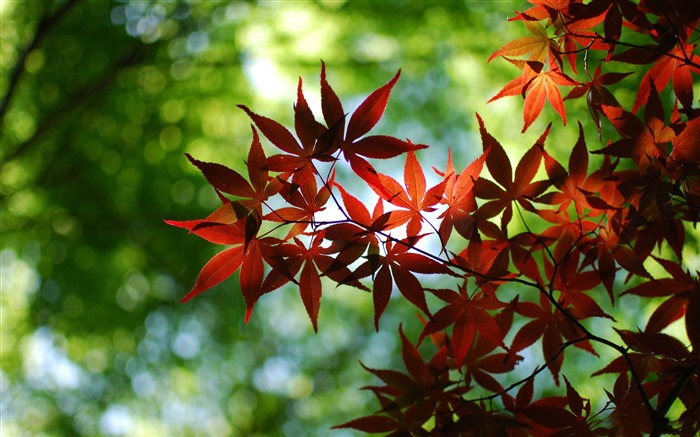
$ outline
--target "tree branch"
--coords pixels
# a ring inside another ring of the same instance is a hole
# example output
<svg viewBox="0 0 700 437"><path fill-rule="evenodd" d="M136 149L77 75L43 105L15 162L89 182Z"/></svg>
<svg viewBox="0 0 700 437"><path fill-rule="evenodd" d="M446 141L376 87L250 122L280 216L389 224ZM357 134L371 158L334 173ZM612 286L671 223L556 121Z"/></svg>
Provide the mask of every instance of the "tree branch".
<svg viewBox="0 0 700 437"><path fill-rule="evenodd" d="M3 157L3 166L9 162L17 158L26 152L32 145L80 106L80 103L88 100L96 96L114 82L117 74L122 68L128 67L137 63L140 58L139 53L139 46L127 50L116 63L108 68L103 74L77 92L72 98L55 110L42 118L41 122L32 136L22 143L16 148Z"/></svg>
<svg viewBox="0 0 700 437"><path fill-rule="evenodd" d="M8 88L0 104L0 125L2 125L11 100L16 90L24 69L28 55L39 45L42 40L48 33L72 8L78 4L82 0L69 0L53 13L46 13L39 22L33 38L22 51L11 73Z"/></svg>

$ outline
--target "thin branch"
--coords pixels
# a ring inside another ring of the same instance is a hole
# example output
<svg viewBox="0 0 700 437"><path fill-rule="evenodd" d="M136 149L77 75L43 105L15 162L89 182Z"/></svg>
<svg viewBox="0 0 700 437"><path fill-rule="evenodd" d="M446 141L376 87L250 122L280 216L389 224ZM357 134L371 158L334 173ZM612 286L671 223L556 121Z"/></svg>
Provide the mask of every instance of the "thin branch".
<svg viewBox="0 0 700 437"><path fill-rule="evenodd" d="M9 162L19 157L23 154L46 133L68 116L84 102L96 96L114 82L118 73L121 69L129 67L136 64L140 58L140 48L143 46L136 46L127 51L115 64L107 69L103 75L84 87L57 109L43 117L39 125L33 135L13 150L3 156L3 166Z"/></svg>
<svg viewBox="0 0 700 437"><path fill-rule="evenodd" d="M10 75L8 88L4 96L0 102L0 125L2 125L11 100L16 90L25 67L26 61L30 53L36 48L49 32L72 8L78 4L81 0L69 0L52 14L48 13L42 17L38 24L33 38L22 51Z"/></svg>
<svg viewBox="0 0 700 437"><path fill-rule="evenodd" d="M513 389L523 384L532 379L547 368L556 361L559 356L564 352L566 348L578 342L588 340L584 336L583 338L572 340L561 344L559 349L552 358L545 362L542 366L538 366L530 375L523 379L513 383L511 385L497 393L484 397L473 399L464 399L465 403L485 401L495 399L507 393Z"/></svg>
<svg viewBox="0 0 700 437"><path fill-rule="evenodd" d="M698 364L690 366L683 372L665 398L663 402L651 416L653 427L650 437L658 437L665 433L667 433L669 424L666 415L674 402L676 401L694 373L698 371Z"/></svg>
<svg viewBox="0 0 700 437"><path fill-rule="evenodd" d="M643 388L642 381L636 371L632 362L627 353L627 349L611 341L593 334L577 319L572 315L549 293L553 293L552 283L549 284L550 291L541 290L553 306L578 328L586 336L588 340L603 344L615 350L622 355L629 369L638 390L648 412L651 416L656 413L647 395Z"/></svg>
<svg viewBox="0 0 700 437"><path fill-rule="evenodd" d="M598 39L602 42L607 44L618 45L631 48L635 48L643 50L662 56L666 56L676 60L681 61L686 65L692 66L696 68L700 68L700 64L694 62L689 58L680 56L664 51L660 50L654 46L646 46L637 44L629 43L622 41L611 40L597 33L593 36L587 35L571 34L574 36L586 39L591 39L593 40Z"/></svg>

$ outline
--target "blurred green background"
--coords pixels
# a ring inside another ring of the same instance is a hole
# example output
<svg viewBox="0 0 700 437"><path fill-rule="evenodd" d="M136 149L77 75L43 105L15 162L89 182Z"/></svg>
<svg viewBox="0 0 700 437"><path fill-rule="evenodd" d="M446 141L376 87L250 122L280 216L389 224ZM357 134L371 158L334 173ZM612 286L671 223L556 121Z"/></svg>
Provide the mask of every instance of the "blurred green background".
<svg viewBox="0 0 700 437"><path fill-rule="evenodd" d="M555 120L551 109L522 137L521 100L508 98L486 106L486 101L519 72L504 62L485 63L490 53L525 32L523 25L506 23L513 10L527 8L525 2L286 1L262 2L176 1L1 1L0 95L5 97L0 115L2 144L0 178L2 240L0 244L2 324L0 343L0 423L3 435L251 436L352 435L349 431L328 431L331 426L371 412L377 407L370 395L357 389L374 381L358 364L358 360L371 367L400 367L396 331L402 321L413 334L421 328L411 308L393 300L382 320L380 333L374 333L371 296L351 289L325 290L319 322L321 332L315 336L297 293L287 288L261 299L248 326L243 323L244 305L234 277L183 306L177 302L190 289L201 267L219 248L163 224L163 219L183 220L203 217L219 204L214 191L184 157L186 151L203 161L215 161L242 170L250 141L250 119L234 105L241 104L291 127L297 80L302 76L309 105L319 114L318 80L321 58L328 67L328 78L349 111L402 68L384 119L375 131L433 146L419 157L425 169L444 167L449 146L459 171L481 151L474 114L478 110L495 137L524 151L542 131L545 120ZM565 156L577 136L575 123L554 132L555 156ZM383 167L401 169L401 159Z"/></svg>

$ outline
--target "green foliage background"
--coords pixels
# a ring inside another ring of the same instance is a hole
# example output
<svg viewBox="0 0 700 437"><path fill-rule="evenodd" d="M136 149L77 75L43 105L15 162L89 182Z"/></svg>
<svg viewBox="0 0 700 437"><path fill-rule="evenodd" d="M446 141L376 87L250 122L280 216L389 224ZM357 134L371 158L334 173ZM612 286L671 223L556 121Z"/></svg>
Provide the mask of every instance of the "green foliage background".
<svg viewBox="0 0 700 437"><path fill-rule="evenodd" d="M2 235L0 246L2 322L0 342L0 423L3 435L327 435L330 426L370 412L377 406L359 388L373 381L357 362L373 367L398 367L396 328L403 321L413 334L420 328L411 309L394 300L382 320L382 331L373 332L371 296L354 290L326 289L316 336L294 291L282 290L260 300L249 326L243 324L244 305L234 278L183 306L177 303L193 283L200 268L219 249L162 223L164 218L180 220L203 217L218 204L217 196L183 154L241 169L250 143L250 119L234 105L240 103L291 126L297 79L303 77L307 100L317 111L320 58L326 62L330 81L349 109L403 68L379 131L433 146L419 157L424 167L444 168L449 146L460 170L481 151L474 112L479 111L491 132L519 156L544 129L537 123L522 137L521 101L514 99L485 104L518 71L504 63L485 64L490 53L525 30L505 21L514 9L525 9L525 2L284 1L280 2L156 1L1 1L0 96L13 92L2 118L0 183ZM576 135L575 123L555 131L550 143L558 156L565 156ZM384 168L400 169L400 159Z"/></svg>

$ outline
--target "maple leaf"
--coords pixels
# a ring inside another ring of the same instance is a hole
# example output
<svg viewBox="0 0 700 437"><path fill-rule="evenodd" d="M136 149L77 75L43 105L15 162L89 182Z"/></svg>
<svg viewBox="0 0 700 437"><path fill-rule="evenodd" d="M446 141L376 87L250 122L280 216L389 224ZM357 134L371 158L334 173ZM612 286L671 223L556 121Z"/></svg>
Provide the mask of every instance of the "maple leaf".
<svg viewBox="0 0 700 437"><path fill-rule="evenodd" d="M399 329L402 345L402 357L408 374L392 370L373 369L363 365L364 369L378 377L386 385L363 387L372 391L382 404L381 415L366 416L334 427L335 428L352 428L367 432L402 432L411 435L421 432L422 426L430 417L460 400L459 396L463 390L458 387L450 389L451 383L447 369L447 351L445 347L440 348L428 363L424 361L416 347L407 339L400 324ZM441 424L440 417L435 418Z"/></svg>
<svg viewBox="0 0 700 437"><path fill-rule="evenodd" d="M452 348L454 352L457 366L461 366L466 355L475 340L477 332L490 341L505 348L503 341L504 332L502 333L493 316L486 311L502 308L504 304L496 299L481 292L477 292L473 296L469 296L466 289L466 285L461 285L457 292L445 289L430 289L431 293L449 304L437 311L428 322L421 334L421 339L435 332L443 330L452 325Z"/></svg>
<svg viewBox="0 0 700 437"><path fill-rule="evenodd" d="M490 56L487 63L497 57L506 57L519 56L529 54L528 61L536 61L542 63L546 62L548 53L554 55L558 53L555 43L548 36L545 28L539 22L533 21L524 21L524 23L532 35L518 38L508 43L499 49Z"/></svg>
<svg viewBox="0 0 700 437"><path fill-rule="evenodd" d="M688 357L689 352L687 348L681 341L674 337L664 333L656 332L635 332L615 329L627 346L636 351L645 354L650 354L665 358L670 358L677 361L681 361Z"/></svg>
<svg viewBox="0 0 700 437"><path fill-rule="evenodd" d="M599 50L607 50L608 54L605 60L606 62L610 60L618 46L617 42L621 39L623 26L641 34L648 34L653 27L640 5L632 0L594 0L585 3L577 1L570 3L570 13L573 20L595 20L599 22L602 18L603 22L604 39L597 33L592 41L590 49ZM653 51L643 51L639 54L646 59L653 59Z"/></svg>
<svg viewBox="0 0 700 437"><path fill-rule="evenodd" d="M253 127L253 138L248 157L247 166L250 183L236 171L219 164L199 161L188 154L186 155L190 162L200 169L210 184L218 191L230 194L243 199L240 204L256 213L258 217L262 217L262 206L267 199L278 192L282 186L279 180L269 178L267 167L267 161L256 131Z"/></svg>
<svg viewBox="0 0 700 437"><path fill-rule="evenodd" d="M439 229L439 234L444 248L454 228L464 238L470 238L472 234L472 228L475 221L471 215L477 208L475 197L473 191L474 181L479 178L485 160L491 149L487 149L461 173L457 175L453 165L451 153L448 149L448 159L445 172L441 174L445 177L444 196L440 203L448 205L438 218L442 219Z"/></svg>
<svg viewBox="0 0 700 437"><path fill-rule="evenodd" d="M411 238L411 240L405 239L395 242L387 241L384 246L386 252L385 256L377 254L369 254L366 261L356 269L355 274L360 278L373 275L373 296L375 312L375 328L378 329L379 318L388 304L392 289L392 279L404 297L427 315L431 315L426 302L424 289L413 273L428 274L442 274L455 275L445 264L439 263L421 254L409 252L410 248L417 242L418 238Z"/></svg>
<svg viewBox="0 0 700 437"><path fill-rule="evenodd" d="M647 281L630 288L622 293L622 295L630 294L645 297L670 297L656 308L649 319L645 332L659 332L667 326L687 314L688 301L699 286L699 282L687 271L682 269L678 263L660 258L653 257L672 277L656 279L651 278Z"/></svg>
<svg viewBox="0 0 700 437"><path fill-rule="evenodd" d="M584 319L590 317L601 317L614 320L614 318L601 309L598 304L587 292L600 283L600 276L598 272L591 270L582 271L579 264L579 251L575 249L570 251L571 245L567 240L561 240L565 242L562 246L561 252L567 251L567 255L561 255L555 251L554 258L563 257L562 261L558 263L556 267L545 257L545 270L547 277L551 278L551 289L559 291L560 295L559 303L565 307L569 307L569 313L577 319Z"/></svg>
<svg viewBox="0 0 700 437"><path fill-rule="evenodd" d="M436 382L436 376L426 364L423 360L417 348L408 340L403 331L402 325L399 326L399 331L402 343L402 357L407 370L408 370L410 375L415 381L424 386L430 386ZM443 370L441 367L439 370Z"/></svg>
<svg viewBox="0 0 700 437"><path fill-rule="evenodd" d="M620 104L611 92L606 87L620 81L632 73L618 73L614 72L601 74L601 66L595 69L593 80L581 83L575 87L571 91L564 100L573 99L586 95L586 99L589 112L597 127L599 140L602 138L602 122L599 115L605 116L602 107L603 105L616 107L620 107Z"/></svg>
<svg viewBox="0 0 700 437"><path fill-rule="evenodd" d="M259 297L272 290L263 286L264 263L272 264L274 260L273 256L282 240L270 237L257 238L256 234L259 228L259 221L253 216L247 216L230 224L216 222L198 221L185 222L165 221L169 224L180 227L189 227L192 232L205 239L216 244L231 245L235 247L226 249L211 258L202 269L192 289L180 301L185 302L225 280L240 269L239 280L241 290L246 302L247 307L245 321L248 322L253 308ZM213 218L228 217L228 214L215 213Z"/></svg>
<svg viewBox="0 0 700 437"><path fill-rule="evenodd" d="M577 249L590 260L594 260L593 266L596 270L608 292L611 303L615 303L613 285L618 265L631 273L644 277L649 277L642 263L642 258L636 252L621 244L620 237L612 228L612 218L603 224L583 219L583 207L591 208L587 215L594 216L605 212L624 210L615 197L619 197L616 183L607 179L611 171L605 164L597 171L586 177L586 171L588 160L581 136L572 153L569 166L572 174L567 174L563 167L544 151L547 171L554 184L562 191L544 194L537 201L553 204L561 201L561 206L557 211L543 210L539 212L540 217L554 224L539 235L544 242L559 242L556 248L566 255L574 241L578 241ZM573 221L565 209L573 201L579 217ZM618 196L610 195L609 185L614 186L614 193ZM587 191L578 187L584 183ZM602 197L596 197L592 193L599 193Z"/></svg>
<svg viewBox="0 0 700 437"><path fill-rule="evenodd" d="M459 253L454 255L454 263L458 266L462 267L467 274L475 277L477 283L483 290L492 294L498 286L505 280L516 275L508 274L508 253L505 249L509 248L510 243L506 241L492 240L482 241L476 230L474 230L469 242L465 249Z"/></svg>
<svg viewBox="0 0 700 437"><path fill-rule="evenodd" d="M446 178L426 191L426 181L424 173L413 151L408 151L404 172L405 189L394 179L388 175L378 174L378 178L384 190L376 189L378 195L400 209L387 212L386 229L391 229L407 223L407 235L419 235L425 218L422 213L435 211L435 205L442 200ZM389 197L384 193L390 193Z"/></svg>
<svg viewBox="0 0 700 437"><path fill-rule="evenodd" d="M570 19L566 18L561 14L560 19L556 21L557 28L555 34L560 37L563 41L559 43L563 47L563 51L573 72L577 73L576 63L578 58L579 46L588 50L607 50L609 45L601 41L596 32L589 30L600 24L604 19L604 15L600 15L586 18L579 18L575 16ZM567 1L567 6L572 3Z"/></svg>
<svg viewBox="0 0 700 437"><path fill-rule="evenodd" d="M522 12L517 12L516 16L512 18L509 18L509 21L522 20L526 22L534 20L542 20L547 19L551 22L558 22L563 17L569 15L569 9L574 2L570 0L527 0L534 6Z"/></svg>
<svg viewBox="0 0 700 437"><path fill-rule="evenodd" d="M619 240L616 236L612 236L608 229L604 228L599 228L597 238L591 242L593 246L593 253L587 253L587 256L593 256L597 257L595 266L600 275L602 281L608 292L611 302L614 303L614 292L613 287L617 266L619 266L631 274L635 274L646 278L650 277L643 264L643 256L635 251L621 244Z"/></svg>
<svg viewBox="0 0 700 437"><path fill-rule="evenodd" d="M373 256L379 253L380 243L376 233L381 232L386 228L386 222L388 217L384 214L383 203L381 199L378 200L371 215L363 203L355 197L350 194L340 185L336 183L335 186L340 192L345 209L344 214L349 218L350 222L335 223L325 228L326 234L326 239L332 242L329 249L336 253L338 261L350 265L367 251L369 256Z"/></svg>
<svg viewBox="0 0 700 437"><path fill-rule="evenodd" d="M375 254L379 252L379 240L375 233L384 230L386 218L384 214L382 199L378 200L371 216L364 204L345 190L341 185L334 183L334 187L340 191L345 208L344 212L351 221L332 224L325 228L325 237L332 243L329 249L337 254L337 261L349 266L369 249L371 253Z"/></svg>
<svg viewBox="0 0 700 437"><path fill-rule="evenodd" d="M337 151L339 144L336 139L342 120L334 125L324 126L315 119L302 92L302 81L300 77L297 89L297 101L294 106L295 116L295 130L299 141L294 137L288 129L272 119L256 114L244 105L237 105L246 112L263 134L275 146L287 154L272 155L268 160L269 169L276 172L292 172L295 183L302 185L311 178L313 178L316 171L313 165L313 159L324 161L334 161L333 153Z"/></svg>
<svg viewBox="0 0 700 437"><path fill-rule="evenodd" d="M667 126L664 121L665 115L656 89L653 85L645 110L645 121L643 122L633 114L624 110L620 107L602 106L604 114L612 123L622 138L593 153L602 153L613 156L631 158L639 168L641 174L657 159L664 158L667 154L666 148L674 139L676 135L673 129Z"/></svg>
<svg viewBox="0 0 700 437"><path fill-rule="evenodd" d="M629 350L627 357L621 356L615 359L603 368L591 374L591 376L597 376L605 374L620 374L630 372L630 362L634 370L640 379L644 380L651 374L660 373L662 365L660 359L650 354L643 354Z"/></svg>
<svg viewBox="0 0 700 437"><path fill-rule="evenodd" d="M365 288L348 268L346 264L332 256L334 251L321 245L325 242L325 229L314 233L311 241L307 247L299 238L295 237L289 242L278 245L270 258L274 258L269 263L273 269L260 287L265 293L279 287L288 281L291 281L298 285L301 297L315 331L318 331L317 320L322 292L321 277L326 276L338 283L350 285L365 290ZM299 279L295 279L298 273Z"/></svg>
<svg viewBox="0 0 700 437"><path fill-rule="evenodd" d="M542 152L544 159L545 168L550 179L558 191L545 194L539 197L536 201L552 205L559 205L558 211L566 210L572 202L579 216L584 216L584 208L588 209L592 217L615 207L609 205L605 200L597 196L607 184L611 184L606 179L611 170L605 166L588 175L588 152L585 142L583 127L579 121L579 134L577 142L571 152L568 165L568 172L542 148Z"/></svg>
<svg viewBox="0 0 700 437"><path fill-rule="evenodd" d="M513 62L523 70L521 77L515 78L493 97L488 101L491 102L506 96L521 95L525 98L523 115L524 119L523 133L536 120L544 106L545 101L549 101L551 105L560 116L564 124L566 124L566 112L561 94L558 86L574 86L578 83L566 75L555 64L551 64L549 69L545 69L543 63L536 61L528 61L526 62Z"/></svg>
<svg viewBox="0 0 700 437"><path fill-rule="evenodd" d="M512 202L516 201L524 208L529 211L536 211L530 200L543 193L550 183L549 181L543 181L531 182L537 172L542 158L541 148L537 144L543 144L550 128L548 127L535 144L527 151L518 164L515 171L515 178L513 179L511 164L509 159L500 143L487 132L481 118L477 115L484 150L490 150L488 156L485 161L491 175L501 187L488 179L480 178L474 182L474 192L477 197L488 200L488 202L480 206L474 215L479 218L490 218L503 211L502 224L504 228L510 221L512 217Z"/></svg>
<svg viewBox="0 0 700 437"><path fill-rule="evenodd" d="M693 94L693 74L700 74L700 56L694 53L695 45L687 42L694 29L689 26L672 37L678 38L678 42L670 48L663 48L664 40L660 38L658 46L651 46L651 53L664 53L664 55L655 55L656 60L654 64L645 74L641 81L631 112L635 112L648 101L653 86L660 90L664 89L670 80L677 99L688 113L692 112ZM615 60L635 64L652 62L647 55L650 51L650 47L634 47L612 58Z"/></svg>
<svg viewBox="0 0 700 437"><path fill-rule="evenodd" d="M535 319L522 326L513 339L510 349L511 353L516 353L535 343L538 339L542 338L542 349L545 360L549 365L549 369L553 376L555 383L559 383L559 373L564 360L564 354L561 353L563 341L569 341L580 340L585 337L583 333L570 319L559 311L553 309L552 305L545 295L541 292L539 305L531 302L519 302L516 307L516 312L526 317ZM588 340L574 342L573 345L590 353L597 355Z"/></svg>
<svg viewBox="0 0 700 437"><path fill-rule="evenodd" d="M673 140L673 149L670 156L676 161L683 164L691 164L700 165L700 117L686 122L680 127L681 131L677 134Z"/></svg>
<svg viewBox="0 0 700 437"><path fill-rule="evenodd" d="M291 223L294 224L285 238L286 239L296 236L303 232L309 225L313 223L315 215L325 209L325 205L330 197L330 190L328 186L333 184L334 175L332 174L328 185L324 184L319 191L315 177L310 178L301 186L280 179L282 186L280 190L280 194L290 206L276 209L267 214L263 219L276 222Z"/></svg>
<svg viewBox="0 0 700 437"><path fill-rule="evenodd" d="M523 429L515 429L513 435L516 437L525 437L536 434L545 434L549 429L529 420L522 412L532 403L534 388L534 376L524 381L515 397L508 391L505 392L500 396L506 409L514 414L515 418L525 427L532 431L528 432ZM561 401L559 403L561 408L565 408L565 404L562 398L557 398Z"/></svg>
<svg viewBox="0 0 700 437"><path fill-rule="evenodd" d="M481 386L495 393L504 391L503 386L491 375L507 373L513 370L522 357L509 351L492 353L498 347L506 347L501 343L496 343L491 341L484 335L478 332L469 350L461 363L465 381L468 385L473 380ZM512 325L514 309L517 302L518 296L509 304L503 304L493 318L500 331L501 335L490 335L501 339L507 335Z"/></svg>
<svg viewBox="0 0 700 437"><path fill-rule="evenodd" d="M570 385L568 379L564 377L567 389L566 396L552 396L540 398L533 402L533 395L534 377L531 377L522 385L515 398L507 394L502 395L507 410L513 412L515 417L522 425L524 432L513 435L520 436L541 435L564 436L582 436L603 435L598 432L599 428L594 431L590 430L594 423L588 423L590 412L590 400L582 398L578 392Z"/></svg>
<svg viewBox="0 0 700 437"><path fill-rule="evenodd" d="M621 294L623 295L630 294L645 297L662 297L691 291L696 285L696 281L688 271L684 271L678 263L660 258L654 257L672 277L656 279L651 278L647 281L630 288Z"/></svg>
<svg viewBox="0 0 700 437"><path fill-rule="evenodd" d="M592 424L587 421L590 411L590 400L582 398L578 392L573 388L564 375L567 396L565 398L555 397L545 398L535 403L515 409L519 417L527 418L527 422L546 429L543 434L555 436L589 436L600 435L592 430ZM568 411L564 406L568 406Z"/></svg>
<svg viewBox="0 0 700 437"><path fill-rule="evenodd" d="M398 80L400 75L400 69L388 83L373 92L362 102L351 116L346 129L342 125L345 119L345 115L341 102L326 79L325 64L322 64L321 85L322 109L326 123L330 126L338 125L336 135L344 157L348 162L355 173L371 186L385 192L374 167L363 158L373 158L384 159L391 158L410 151L426 148L426 145L416 144L385 135L373 135L365 136L377 123L381 119L387 104L391 91Z"/></svg>
<svg viewBox="0 0 700 437"><path fill-rule="evenodd" d="M577 85L575 81L563 73L557 68L551 68L545 71L541 63L529 62L524 66L523 81L523 86L521 92L525 97L524 106L524 126L522 132L525 132L532 123L539 115L544 105L546 99L560 116L565 126L566 124L566 112L561 94L559 90L559 86L572 86Z"/></svg>
<svg viewBox="0 0 700 437"><path fill-rule="evenodd" d="M642 397L637 388L629 379L626 372L621 372L614 385L612 394L607 390L605 390L609 400L616 406L610 415L612 422L612 431L619 435L641 436L651 432L652 428Z"/></svg>

